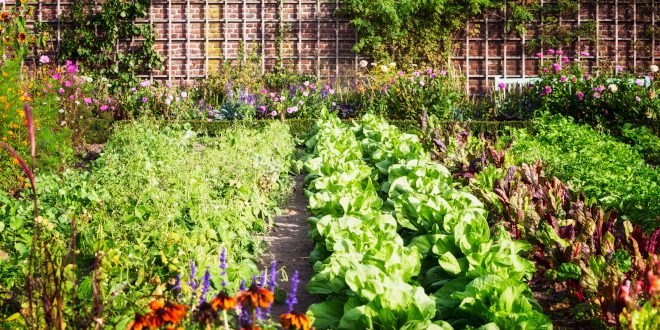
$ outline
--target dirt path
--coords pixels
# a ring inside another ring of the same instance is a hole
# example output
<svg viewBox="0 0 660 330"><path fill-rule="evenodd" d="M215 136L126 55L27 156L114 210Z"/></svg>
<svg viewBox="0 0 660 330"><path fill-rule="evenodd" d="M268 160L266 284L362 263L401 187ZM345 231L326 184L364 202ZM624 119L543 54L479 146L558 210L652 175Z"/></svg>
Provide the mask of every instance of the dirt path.
<svg viewBox="0 0 660 330"><path fill-rule="evenodd" d="M307 210L308 201L303 192L303 175L298 175L295 179L295 190L282 215L274 218L274 228L265 239L270 246L263 258L264 265L269 265L273 260L277 260L278 269L284 268L290 279L296 269L299 273L300 285L298 291L298 303L296 307L296 311L306 311L311 304L321 302L320 297L306 293L305 286L312 276L313 271L309 261L309 255L313 248L313 244L308 237L309 226L305 220L312 215ZM278 315L285 312L286 306L276 305L273 309L273 314ZM288 291L290 283L285 283L284 288Z"/></svg>

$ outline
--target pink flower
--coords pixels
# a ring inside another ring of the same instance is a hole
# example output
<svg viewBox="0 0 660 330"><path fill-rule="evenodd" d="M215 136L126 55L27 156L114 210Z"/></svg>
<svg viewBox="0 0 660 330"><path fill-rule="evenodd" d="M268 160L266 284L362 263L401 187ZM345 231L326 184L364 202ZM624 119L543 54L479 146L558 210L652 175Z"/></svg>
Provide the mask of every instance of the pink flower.
<svg viewBox="0 0 660 330"><path fill-rule="evenodd" d="M64 87L70 87L72 86L72 82L68 80L66 80L64 85L66 86Z"/></svg>
<svg viewBox="0 0 660 330"><path fill-rule="evenodd" d="M593 96L594 98L599 99L600 97L600 93L596 92L593 94Z"/></svg>
<svg viewBox="0 0 660 330"><path fill-rule="evenodd" d="M92 103L92 99L90 98L84 98L84 101L86 105L90 105Z"/></svg>
<svg viewBox="0 0 660 330"><path fill-rule="evenodd" d="M416 72L413 72L413 76L417 77L421 75L420 74L418 71L414 71Z"/></svg>
<svg viewBox="0 0 660 330"><path fill-rule="evenodd" d="M262 105L262 106L259 107L259 111L262 113L265 113L266 111L266 107Z"/></svg>
<svg viewBox="0 0 660 330"><path fill-rule="evenodd" d="M102 105L101 104L100 109L102 111L107 111L108 109L108 105L104 105L106 104Z"/></svg>
<svg viewBox="0 0 660 330"><path fill-rule="evenodd" d="M74 64L72 64L67 66L67 71L71 74L77 73L78 71L78 69L76 65Z"/></svg>
<svg viewBox="0 0 660 330"><path fill-rule="evenodd" d="M644 81L641 79L636 79L635 82L635 84L639 86L643 86L644 85Z"/></svg>
<svg viewBox="0 0 660 330"><path fill-rule="evenodd" d="M447 73L446 70L442 69L440 72L440 73L442 76L446 76Z"/></svg>
<svg viewBox="0 0 660 330"><path fill-rule="evenodd" d="M166 105L169 105L167 106L171 105L171 99L167 98L165 101Z"/></svg>
<svg viewBox="0 0 660 330"><path fill-rule="evenodd" d="M50 58L48 56L44 55L43 54L40 58L40 63L45 64L51 63L50 62Z"/></svg>
<svg viewBox="0 0 660 330"><path fill-rule="evenodd" d="M273 111L269 114L273 117L277 115L277 112L275 111Z"/></svg>
<svg viewBox="0 0 660 330"><path fill-rule="evenodd" d="M134 87L132 88L131 89L132 94L133 93L137 93L137 89Z"/></svg>
<svg viewBox="0 0 660 330"><path fill-rule="evenodd" d="M548 48L547 53L551 55L555 55L555 53L556 53L554 49L549 49Z"/></svg>
<svg viewBox="0 0 660 330"><path fill-rule="evenodd" d="M335 93L334 89L330 88L328 91L328 93L332 95L333 94Z"/></svg>
<svg viewBox="0 0 660 330"><path fill-rule="evenodd" d="M267 90L266 89L262 89L261 92L262 94L266 94L267 92Z"/></svg>
<svg viewBox="0 0 660 330"><path fill-rule="evenodd" d="M504 82L500 82L499 84L498 82L498 87L500 90L504 90L506 86Z"/></svg>
<svg viewBox="0 0 660 330"><path fill-rule="evenodd" d="M58 80L62 77L57 73L55 73L52 77L52 79L57 80Z"/></svg>
<svg viewBox="0 0 660 330"><path fill-rule="evenodd" d="M561 66L558 63L554 63L553 66L554 70L558 72L562 70Z"/></svg>
<svg viewBox="0 0 660 330"><path fill-rule="evenodd" d="M425 86L425 84L424 80L420 80L419 84L421 85L419 86Z"/></svg>
<svg viewBox="0 0 660 330"><path fill-rule="evenodd" d="M298 104L302 106L304 103L301 99L298 103Z"/></svg>
<svg viewBox="0 0 660 330"><path fill-rule="evenodd" d="M567 81L567 77L565 76L561 76L559 80L561 81L559 82L565 82Z"/></svg>
<svg viewBox="0 0 660 330"><path fill-rule="evenodd" d="M392 79L391 77L389 81L391 82L389 83L394 83L395 81L396 80L392 77Z"/></svg>
<svg viewBox="0 0 660 330"><path fill-rule="evenodd" d="M543 54L541 53L536 53L536 57L538 58L542 58L543 56Z"/></svg>
<svg viewBox="0 0 660 330"><path fill-rule="evenodd" d="M304 97L308 97L309 96L309 92L305 90L305 92L304 90L302 94Z"/></svg>
<svg viewBox="0 0 660 330"><path fill-rule="evenodd" d="M144 80L146 81L142 81L140 84L141 87L144 88L145 88L151 85L151 82L148 80Z"/></svg>
<svg viewBox="0 0 660 330"><path fill-rule="evenodd" d="M404 72L402 71L398 71L397 75L400 77L402 77L404 74Z"/></svg>
<svg viewBox="0 0 660 330"><path fill-rule="evenodd" d="M567 63L570 62L570 59L567 57L562 57L561 60L563 63Z"/></svg>
<svg viewBox="0 0 660 330"><path fill-rule="evenodd" d="M143 103L147 103L148 102L148 98L147 97L143 97L142 100Z"/></svg>
<svg viewBox="0 0 660 330"><path fill-rule="evenodd" d="M547 85L544 88L544 89L545 94L549 94L553 91L552 90L551 86Z"/></svg>
<svg viewBox="0 0 660 330"><path fill-rule="evenodd" d="M69 97L70 100L74 100L75 98L75 94L71 94Z"/></svg>
<svg viewBox="0 0 660 330"><path fill-rule="evenodd" d="M167 82L166 85L167 88L171 88L172 86L173 85L169 82Z"/></svg>
<svg viewBox="0 0 660 330"><path fill-rule="evenodd" d="M562 55L565 53L561 50L557 50L556 53L558 55Z"/></svg>
<svg viewBox="0 0 660 330"><path fill-rule="evenodd" d="M590 53L586 51L583 51L579 53L581 57L582 56L590 56Z"/></svg>
<svg viewBox="0 0 660 330"><path fill-rule="evenodd" d="M66 91L62 88L59 88L58 90L58 94L60 94L60 95L64 93Z"/></svg>
<svg viewBox="0 0 660 330"><path fill-rule="evenodd" d="M638 96L636 96L635 99L637 102L641 102L641 98Z"/></svg>
<svg viewBox="0 0 660 330"><path fill-rule="evenodd" d="M605 87L602 85L601 85L599 86L598 86L597 90L600 94L601 93L605 90Z"/></svg>
<svg viewBox="0 0 660 330"><path fill-rule="evenodd" d="M576 94L579 100L582 100L584 97L584 93L580 91L579 90Z"/></svg>

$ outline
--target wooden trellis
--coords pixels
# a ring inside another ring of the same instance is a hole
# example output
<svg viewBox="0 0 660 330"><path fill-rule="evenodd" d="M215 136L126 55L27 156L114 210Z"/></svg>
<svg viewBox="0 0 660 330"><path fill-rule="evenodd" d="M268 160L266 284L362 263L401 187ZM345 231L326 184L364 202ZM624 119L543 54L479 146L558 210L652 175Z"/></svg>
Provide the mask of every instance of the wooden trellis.
<svg viewBox="0 0 660 330"><path fill-rule="evenodd" d="M246 59L249 51L256 51L260 58L260 68L262 73L273 67L276 59L275 30L278 25L284 25L288 31L281 40L282 60L291 69L324 77L348 74L357 67L360 57L350 50L358 37L345 19L334 14L336 8L341 5L341 0L152 0L148 17L140 22L154 25L158 33L156 48L165 59L165 69L160 72L151 72L147 78L188 81L199 78L205 78L224 61ZM644 34L639 27L657 27L659 0L609 0L581 2L575 18L561 17L560 24L569 27L592 21L596 23L595 42L577 40L577 48L590 51L589 65L606 60L642 68L658 61L660 50L656 40L657 33ZM471 21L466 27L464 34L456 39L458 46L451 59L454 66L459 67L468 78L467 89L483 91L491 87L494 77L523 78L534 73L539 60L532 54L528 54L527 42L533 38L534 28L528 37L505 32L506 8L503 13L487 16ZM37 19L53 28L54 45L59 48L63 26L59 19L76 0L42 0L37 3ZM8 0L1 5L4 11L14 1ZM643 44L650 50L640 51L638 44ZM640 10L641 5L650 6L651 10ZM237 52L241 44L245 46L242 53Z"/></svg>

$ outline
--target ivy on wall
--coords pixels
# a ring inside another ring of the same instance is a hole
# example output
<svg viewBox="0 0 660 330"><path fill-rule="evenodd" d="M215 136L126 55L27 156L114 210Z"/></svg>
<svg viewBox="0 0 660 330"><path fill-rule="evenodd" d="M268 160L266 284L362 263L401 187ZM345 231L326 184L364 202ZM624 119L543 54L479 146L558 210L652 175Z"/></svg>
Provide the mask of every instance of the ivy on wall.
<svg viewBox="0 0 660 330"><path fill-rule="evenodd" d="M538 0L344 0L337 13L346 16L355 28L358 35L358 41L354 46L355 51L382 61L394 60L403 64L426 63L435 65L446 61L452 48L452 41L456 34L464 32L468 21L486 14L498 15L503 19L506 31L521 36L525 35L532 24L540 26L540 35L529 43L528 51L533 52L543 47L552 47L557 48L574 44L580 38L584 40L595 40L595 22L584 22L577 27L567 27L561 24L560 18L567 17L574 18L579 8L576 1L560 0L543 4Z"/></svg>
<svg viewBox="0 0 660 330"><path fill-rule="evenodd" d="M62 60L76 60L85 63L85 67L93 69L102 76L106 77L116 86L126 85L126 83L135 81L137 75L147 73L154 69L163 69L163 59L154 49L156 35L151 25L134 23L138 19L147 17L150 4L149 0L126 1L122 0L105 0L101 1L79 1L74 4L71 11L64 20L68 25L63 31L60 54ZM132 42L126 47L118 47L119 41L125 42L137 39L141 40Z"/></svg>

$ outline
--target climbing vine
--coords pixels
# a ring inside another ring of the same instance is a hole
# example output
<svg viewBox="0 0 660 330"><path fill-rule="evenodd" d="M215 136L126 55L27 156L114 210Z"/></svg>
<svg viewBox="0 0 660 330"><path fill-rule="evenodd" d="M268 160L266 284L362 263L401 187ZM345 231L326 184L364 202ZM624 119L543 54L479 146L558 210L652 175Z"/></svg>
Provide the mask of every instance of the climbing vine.
<svg viewBox="0 0 660 330"><path fill-rule="evenodd" d="M353 50L380 60L395 60L404 64L412 64L418 62L433 64L443 63L449 56L453 40L457 33L463 33L469 20L488 14L499 16L503 19L507 33L514 33L520 36L525 35L531 25L541 26L540 36L529 43L528 51L534 51L541 47L558 47L571 45L579 39L592 40L595 36L595 23L586 22L576 27L567 27L560 24L561 17L575 17L578 9L577 1L561 0L543 4L538 0L348 0L344 0L337 13L346 16L355 28L358 35L358 40Z"/></svg>
<svg viewBox="0 0 660 330"><path fill-rule="evenodd" d="M121 0L110 0L94 1L79 1L74 4L72 9L65 19L69 26L65 28L60 51L61 58L67 60L75 60L84 62L85 66L110 79L115 86L125 85L136 80L137 75L146 73L155 69L162 69L163 61L161 57L154 49L156 35L152 25L135 23L136 19L147 17L150 0L125 1Z"/></svg>

